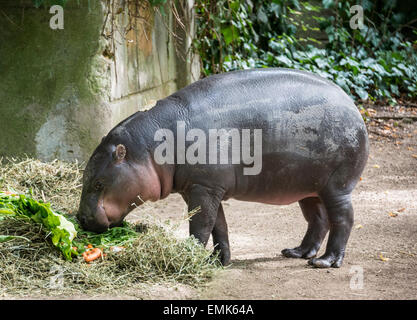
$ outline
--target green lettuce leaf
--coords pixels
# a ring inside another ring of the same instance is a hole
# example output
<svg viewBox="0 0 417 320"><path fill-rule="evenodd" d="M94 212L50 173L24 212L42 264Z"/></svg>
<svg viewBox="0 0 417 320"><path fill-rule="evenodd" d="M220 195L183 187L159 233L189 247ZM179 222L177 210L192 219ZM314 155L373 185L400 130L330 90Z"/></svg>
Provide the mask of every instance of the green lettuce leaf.
<svg viewBox="0 0 417 320"><path fill-rule="evenodd" d="M44 203L40 201L37 201L26 195L10 195L0 191L0 215L8 215L12 214L30 217L34 222L42 224L50 233L51 243L61 251L67 260L72 260L72 255L76 255L77 253L72 247L72 241L77 236L77 232L73 223L67 220L64 216L53 211L49 203Z"/></svg>

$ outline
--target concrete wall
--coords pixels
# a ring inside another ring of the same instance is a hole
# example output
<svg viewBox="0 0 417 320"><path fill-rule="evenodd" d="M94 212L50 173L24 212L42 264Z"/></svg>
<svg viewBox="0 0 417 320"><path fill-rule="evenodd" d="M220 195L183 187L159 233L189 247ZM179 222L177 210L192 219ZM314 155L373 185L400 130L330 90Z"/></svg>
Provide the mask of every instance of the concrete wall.
<svg viewBox="0 0 417 320"><path fill-rule="evenodd" d="M136 20L135 29L126 33L118 31L128 24L127 10L120 11L123 1L116 0L113 8L117 13L113 22L105 17L108 9L105 1L85 1L69 0L64 8L64 30L52 30L49 25L50 17L49 8L34 8L30 0L1 0L0 8L0 156L19 156L26 154L45 160L58 158L68 160L86 160L102 138L113 126L136 111L152 106L157 100L168 95L197 78L199 69L189 56L185 61L177 56L172 37L166 26L173 28L173 18L168 7L166 16L159 15L150 7L141 7L139 14L143 19ZM179 50L186 52L187 41Z"/></svg>

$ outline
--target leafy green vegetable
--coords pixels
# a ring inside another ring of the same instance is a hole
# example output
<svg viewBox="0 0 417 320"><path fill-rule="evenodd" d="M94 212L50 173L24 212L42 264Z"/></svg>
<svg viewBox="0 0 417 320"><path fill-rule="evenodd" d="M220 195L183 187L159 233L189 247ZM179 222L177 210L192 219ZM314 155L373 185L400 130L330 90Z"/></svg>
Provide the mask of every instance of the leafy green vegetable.
<svg viewBox="0 0 417 320"><path fill-rule="evenodd" d="M15 215L28 217L36 223L42 224L48 231L52 244L59 249L67 260L72 260L72 256L83 253L86 249L85 247L90 244L96 247L105 248L109 248L113 246L125 246L131 244L134 240L138 238L139 234L130 224L126 222L120 227L112 228L103 233L99 234L87 231L81 229L74 217L67 216L53 211L49 203L45 203L33 199L27 195L19 195L0 192L0 219L8 215ZM8 235L0 235L0 242L8 241L14 238L18 238L18 236Z"/></svg>
<svg viewBox="0 0 417 320"><path fill-rule="evenodd" d="M29 196L21 195L8 194L0 192L0 214L12 214L29 217L35 222L44 225L50 234L53 245L60 249L66 259L71 260L73 254L77 254L75 250L72 247L72 241L76 235L76 231L74 225L65 218L64 216L54 212L51 208L49 203L44 203L33 199Z"/></svg>
<svg viewBox="0 0 417 320"><path fill-rule="evenodd" d="M27 241L30 242L30 240L26 238L21 236L5 235L0 235L0 243L8 241L15 239L22 239Z"/></svg>
<svg viewBox="0 0 417 320"><path fill-rule="evenodd" d="M125 221L122 226L109 229L106 232L99 234L92 232L83 230L79 228L78 224L74 220L74 224L77 228L77 238L73 242L73 246L77 247L77 252L81 253L85 251L85 246L89 244L93 245L95 247L104 248L102 249L118 246L126 246L132 243L136 239L138 238L139 234L133 227L132 225Z"/></svg>

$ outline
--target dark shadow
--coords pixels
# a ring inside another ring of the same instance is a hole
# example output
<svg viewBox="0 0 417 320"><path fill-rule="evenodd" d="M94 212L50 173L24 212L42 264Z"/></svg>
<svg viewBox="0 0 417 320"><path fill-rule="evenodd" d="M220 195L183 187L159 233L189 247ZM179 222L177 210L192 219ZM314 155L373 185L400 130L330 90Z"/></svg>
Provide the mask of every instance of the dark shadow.
<svg viewBox="0 0 417 320"><path fill-rule="evenodd" d="M268 262L272 262L283 261L292 258L287 258L282 255L277 255L279 256L271 257L263 257L251 259L236 259L232 260L230 266L229 264L228 268L240 267L244 267L249 266L256 263Z"/></svg>

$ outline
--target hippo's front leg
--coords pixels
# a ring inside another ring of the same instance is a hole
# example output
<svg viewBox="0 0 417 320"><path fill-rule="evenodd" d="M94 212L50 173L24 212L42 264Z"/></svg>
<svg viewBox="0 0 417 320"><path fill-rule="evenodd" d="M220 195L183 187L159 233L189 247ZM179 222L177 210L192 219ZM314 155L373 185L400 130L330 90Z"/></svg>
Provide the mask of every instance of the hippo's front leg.
<svg viewBox="0 0 417 320"><path fill-rule="evenodd" d="M213 238L213 242L215 253L219 252L219 257L220 261L224 266L229 264L231 255L230 256L230 251L228 235L228 230L222 204L220 203L218 210L217 217L212 233Z"/></svg>
<svg viewBox="0 0 417 320"><path fill-rule="evenodd" d="M220 258L222 263L229 263L230 255L228 244L228 238L224 234L227 230L223 211L221 207L221 203L224 193L223 189L215 188L211 188L197 184L193 184L184 194L184 198L188 205L189 213L200 206L199 212L192 216L190 220L189 229L190 234L197 238L205 247L209 239L211 233L213 232L213 239L216 246L217 243L219 250L226 249L227 253L225 256L221 251Z"/></svg>

